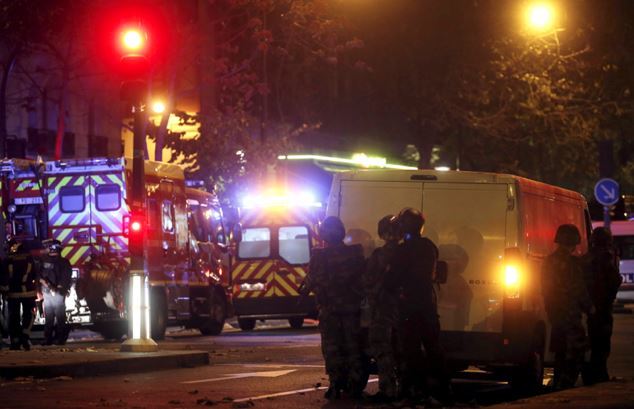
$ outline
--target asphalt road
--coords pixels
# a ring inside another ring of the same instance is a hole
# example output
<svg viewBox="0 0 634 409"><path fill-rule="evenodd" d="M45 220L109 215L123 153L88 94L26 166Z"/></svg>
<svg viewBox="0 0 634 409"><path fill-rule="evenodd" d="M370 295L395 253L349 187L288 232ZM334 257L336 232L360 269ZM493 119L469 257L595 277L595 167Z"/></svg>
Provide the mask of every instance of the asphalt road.
<svg viewBox="0 0 634 409"><path fill-rule="evenodd" d="M300 330L290 330L283 321L258 327L255 331L247 333L228 327L220 337L203 337L193 330L170 329L168 337L159 344L164 349L192 349L209 351L211 366L127 375L74 379L33 381L29 379L2 383L0 387L0 408L91 408L95 407L132 408L195 408L211 406L229 408L346 408L371 405L347 401L327 402L322 395L327 383L320 351L319 335L314 324ZM458 375L452 382L458 399L458 406L481 406L518 399L511 392L508 384L498 379L491 379L484 373L475 370ZM610 368L613 376L634 379L634 317L630 315L616 315L615 332ZM117 343L107 343L88 331L74 331L72 344L117 348ZM376 390L376 379L371 379L366 391L373 394Z"/></svg>

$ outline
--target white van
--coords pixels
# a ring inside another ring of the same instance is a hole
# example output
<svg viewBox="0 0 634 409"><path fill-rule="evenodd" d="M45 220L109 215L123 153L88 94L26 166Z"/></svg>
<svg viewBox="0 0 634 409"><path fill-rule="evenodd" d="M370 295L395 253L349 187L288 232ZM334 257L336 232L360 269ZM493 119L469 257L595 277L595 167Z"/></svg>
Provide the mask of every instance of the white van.
<svg viewBox="0 0 634 409"><path fill-rule="evenodd" d="M634 220L626 221L612 221L610 224L610 229L612 233L615 246L620 259L620 274L622 275L623 281L616 296L619 301L632 302L634 299ZM600 227L605 224L602 222L593 222L593 227Z"/></svg>
<svg viewBox="0 0 634 409"><path fill-rule="evenodd" d="M375 247L383 245L377 234L377 220L388 214L395 214L405 207L421 208L426 218L424 234L438 246L441 260L448 262L448 279L437 288L443 345L454 368L459 369L474 365L508 373L518 386L536 386L541 384L544 359L549 360L548 349L549 332L541 294L540 271L542 260L556 248L553 241L557 227L565 223L575 224L581 232L583 242L575 250L580 254L586 252L591 225L586 202L582 194L512 175L472 172L419 170L415 171L375 170L362 170L335 174L327 208L327 215L340 216L347 229L347 242L362 243L368 256Z"/></svg>

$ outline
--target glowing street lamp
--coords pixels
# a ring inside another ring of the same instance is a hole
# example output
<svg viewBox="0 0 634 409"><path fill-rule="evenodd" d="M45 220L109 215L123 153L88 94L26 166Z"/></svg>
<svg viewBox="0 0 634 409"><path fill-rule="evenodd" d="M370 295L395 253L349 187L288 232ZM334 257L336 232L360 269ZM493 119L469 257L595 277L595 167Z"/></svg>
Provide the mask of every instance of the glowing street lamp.
<svg viewBox="0 0 634 409"><path fill-rule="evenodd" d="M544 3L534 3L525 8L525 18L526 24L532 31L543 32L551 30L554 28L556 17L556 12L555 8L552 4Z"/></svg>
<svg viewBox="0 0 634 409"><path fill-rule="evenodd" d="M152 111L157 114L162 114L165 112L166 108L166 106L164 102L159 100L157 100L152 103Z"/></svg>

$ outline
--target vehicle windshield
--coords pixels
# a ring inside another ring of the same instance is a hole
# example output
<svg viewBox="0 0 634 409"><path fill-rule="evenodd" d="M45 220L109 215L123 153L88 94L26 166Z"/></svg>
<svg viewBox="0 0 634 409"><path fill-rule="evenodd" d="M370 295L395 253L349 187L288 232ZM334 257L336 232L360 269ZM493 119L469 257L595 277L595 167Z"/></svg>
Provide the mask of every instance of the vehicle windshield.
<svg viewBox="0 0 634 409"><path fill-rule="evenodd" d="M307 226L285 226L279 228L279 256L290 264L305 264L309 262L310 256L310 242Z"/></svg>
<svg viewBox="0 0 634 409"><path fill-rule="evenodd" d="M244 228L242 231L242 239L238 246L238 258L245 259L266 258L270 256L271 249L270 242L271 233L269 228L265 227L259 227L255 228Z"/></svg>
<svg viewBox="0 0 634 409"><path fill-rule="evenodd" d="M634 260L634 235L628 235L626 236L614 236L614 242L615 246L618 250L618 253L621 260Z"/></svg>

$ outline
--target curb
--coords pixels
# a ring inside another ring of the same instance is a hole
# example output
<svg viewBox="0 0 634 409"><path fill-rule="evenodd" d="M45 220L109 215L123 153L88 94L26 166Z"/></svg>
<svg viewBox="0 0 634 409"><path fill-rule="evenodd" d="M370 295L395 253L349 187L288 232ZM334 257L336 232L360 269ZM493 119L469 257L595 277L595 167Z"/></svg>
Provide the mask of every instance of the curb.
<svg viewBox="0 0 634 409"><path fill-rule="evenodd" d="M62 376L79 377L85 377L127 373L136 373L169 369L186 368L209 365L209 353L202 351L163 351L152 353L144 353L114 352L103 354L88 353L84 354L75 352L67 353L66 357L71 356L76 359L72 362L61 362L45 364L27 364L23 365L17 364L0 364L0 377L11 379L19 377L49 378Z"/></svg>

